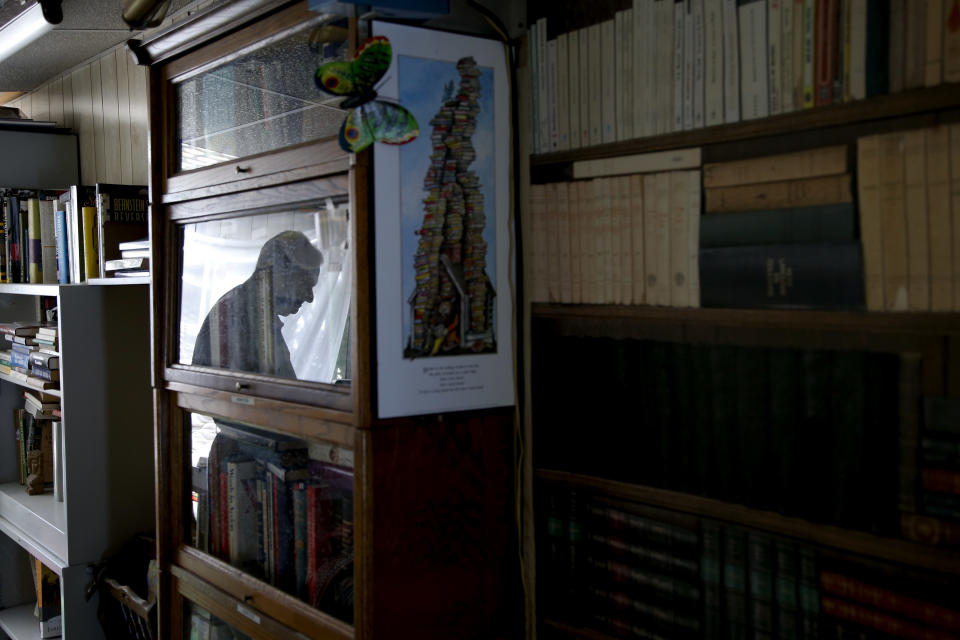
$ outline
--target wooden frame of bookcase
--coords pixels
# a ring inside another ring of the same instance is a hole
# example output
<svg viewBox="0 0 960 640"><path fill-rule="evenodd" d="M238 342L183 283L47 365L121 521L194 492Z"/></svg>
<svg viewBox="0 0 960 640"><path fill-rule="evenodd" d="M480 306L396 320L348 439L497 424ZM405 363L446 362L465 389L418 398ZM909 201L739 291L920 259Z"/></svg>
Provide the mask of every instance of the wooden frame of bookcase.
<svg viewBox="0 0 960 640"><path fill-rule="evenodd" d="M520 625L516 594L519 589L513 523L513 408L380 420L375 417L375 311L373 302L370 152L348 155L332 139L309 142L192 171L175 173L176 131L173 79L211 68L251 45L312 19L305 0L238 0L205 11L133 47L142 64L151 64L151 189L155 276L152 306L153 371L157 458L158 559L160 564L159 626L161 638L181 637L184 599L193 601L256 638L281 638L288 628L316 638L460 637L466 628L477 637L510 636ZM296 201L298 190L311 180L350 200L351 247L356 267L350 320L353 379L349 392L340 387L177 364L178 251L176 230L183 221L228 214L240 198L246 211L269 201L270 193ZM183 417L188 410L219 415L349 447L354 450L354 625L345 624L189 545L182 499L188 483ZM358 28L352 19L349 40L355 44ZM249 614L263 621L254 625Z"/></svg>

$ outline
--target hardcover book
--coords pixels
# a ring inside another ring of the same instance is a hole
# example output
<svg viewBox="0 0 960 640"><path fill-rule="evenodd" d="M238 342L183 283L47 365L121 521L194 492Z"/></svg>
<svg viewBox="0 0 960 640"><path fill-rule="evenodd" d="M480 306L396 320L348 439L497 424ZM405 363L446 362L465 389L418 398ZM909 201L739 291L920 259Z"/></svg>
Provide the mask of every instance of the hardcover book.
<svg viewBox="0 0 960 640"><path fill-rule="evenodd" d="M120 243L138 240L148 236L148 200L147 187L143 185L126 185L99 183L96 186L97 224L99 235L99 272L106 277L105 263L109 260L119 259L123 257L119 248Z"/></svg>

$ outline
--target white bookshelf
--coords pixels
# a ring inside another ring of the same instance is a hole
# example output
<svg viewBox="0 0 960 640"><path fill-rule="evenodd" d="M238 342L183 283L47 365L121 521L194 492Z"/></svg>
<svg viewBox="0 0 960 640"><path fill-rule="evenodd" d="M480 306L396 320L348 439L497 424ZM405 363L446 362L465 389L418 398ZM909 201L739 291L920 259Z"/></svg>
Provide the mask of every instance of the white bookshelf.
<svg viewBox="0 0 960 640"><path fill-rule="evenodd" d="M87 602L83 592L91 577L87 565L111 557L135 534L154 531L153 437L147 285L124 286L74 285L0 285L0 320L39 320L41 295L57 297L61 381L62 439L64 500L58 503L51 492L31 497L20 483L12 428L0 442L0 532L60 575L64 640L83 640L104 638L96 613L96 597ZM23 407L22 384L0 373L0 415L10 416L14 408ZM14 639L37 637L31 603L29 611L34 635L21 635L19 607L0 610L0 627ZM34 601L29 593L21 601Z"/></svg>
<svg viewBox="0 0 960 640"><path fill-rule="evenodd" d="M29 603L0 610L0 628L13 640L31 640L40 638L38 618L34 616L34 603Z"/></svg>

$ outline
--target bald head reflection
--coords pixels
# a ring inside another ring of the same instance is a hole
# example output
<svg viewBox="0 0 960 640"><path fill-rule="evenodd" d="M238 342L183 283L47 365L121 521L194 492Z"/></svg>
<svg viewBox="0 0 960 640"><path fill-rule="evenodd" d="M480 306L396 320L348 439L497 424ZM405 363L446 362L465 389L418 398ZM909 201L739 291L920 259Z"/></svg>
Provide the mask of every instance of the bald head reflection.
<svg viewBox="0 0 960 640"><path fill-rule="evenodd" d="M316 284L323 261L322 254L310 242L303 233L296 231L285 231L269 239L261 249L255 269L254 277L269 278L273 301L273 311L278 315L288 315L297 312L302 305L313 301L313 290Z"/></svg>

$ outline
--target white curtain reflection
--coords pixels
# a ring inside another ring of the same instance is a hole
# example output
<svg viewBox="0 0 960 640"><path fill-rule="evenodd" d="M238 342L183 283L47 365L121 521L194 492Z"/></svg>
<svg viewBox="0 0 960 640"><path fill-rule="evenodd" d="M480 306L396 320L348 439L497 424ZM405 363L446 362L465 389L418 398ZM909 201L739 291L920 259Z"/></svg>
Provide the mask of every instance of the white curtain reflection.
<svg viewBox="0 0 960 640"><path fill-rule="evenodd" d="M298 379L331 383L347 375L336 367L348 319L354 270L349 244L348 206L328 203L314 211L265 214L184 225L180 333L180 363L191 363L197 334L207 314L222 295L245 280L253 273L261 247L270 238L283 231L291 230L300 231L321 251L324 261L314 292L314 302L304 304L296 314L284 317L282 333L291 355L291 362Z"/></svg>

